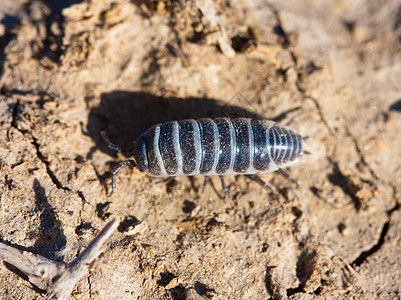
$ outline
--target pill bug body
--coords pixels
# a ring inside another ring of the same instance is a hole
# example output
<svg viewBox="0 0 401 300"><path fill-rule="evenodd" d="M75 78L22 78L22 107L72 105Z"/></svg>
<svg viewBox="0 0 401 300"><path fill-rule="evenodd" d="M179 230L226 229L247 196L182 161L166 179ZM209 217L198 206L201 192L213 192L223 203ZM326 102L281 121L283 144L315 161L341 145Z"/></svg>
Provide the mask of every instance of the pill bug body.
<svg viewBox="0 0 401 300"><path fill-rule="evenodd" d="M153 177L169 177L181 175L191 176L200 174L208 176L213 175L252 174L275 171L294 163L304 154L302 137L286 126L279 125L272 121L264 120L254 120L246 118L231 119L227 118L218 118L216 119L206 119L174 121L158 124L150 128L137 139L132 148L132 152L137 168Z"/></svg>

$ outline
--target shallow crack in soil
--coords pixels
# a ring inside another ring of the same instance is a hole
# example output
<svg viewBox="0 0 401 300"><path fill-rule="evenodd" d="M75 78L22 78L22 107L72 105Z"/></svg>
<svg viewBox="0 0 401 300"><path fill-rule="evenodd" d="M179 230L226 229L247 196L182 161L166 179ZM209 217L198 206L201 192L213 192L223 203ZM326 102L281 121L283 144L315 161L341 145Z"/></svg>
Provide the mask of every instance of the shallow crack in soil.
<svg viewBox="0 0 401 300"><path fill-rule="evenodd" d="M65 186L59 181L57 177L53 171L50 167L50 162L46 160L46 159L40 150L40 144L38 143L36 138L31 134L32 140L34 141L31 143L35 146L37 155L41 162L45 165L47 174L49 175L52 181L56 186L58 188L67 191L75 193L80 197L83 203L89 203L86 199L82 191L78 190L74 190L70 188Z"/></svg>
<svg viewBox="0 0 401 300"><path fill-rule="evenodd" d="M299 86L298 87L298 83L297 83L297 87L300 92L303 93L304 98L307 99L311 100L314 105L315 106L318 113L319 117L321 121L332 136L333 135L335 134L333 129L332 128L328 123L323 113L319 103L318 100L311 96L306 94L306 93L301 91L303 91L303 88Z"/></svg>
<svg viewBox="0 0 401 300"><path fill-rule="evenodd" d="M11 126L23 134L29 134L31 143L36 149L36 154L40 161L45 165L46 171L54 185L59 189L74 193L78 195L84 203L88 203L82 191L79 190L75 191L70 188L63 185L50 167L50 162L48 161L40 150L40 144L37 139L32 133L27 131L28 130L23 130L18 127L18 121L17 123L18 116L18 112L20 103L18 99L13 108Z"/></svg>
<svg viewBox="0 0 401 300"><path fill-rule="evenodd" d="M92 274L91 270L88 270L88 274L87 278L89 293L89 298L91 299L95 298L94 294L92 290L91 278Z"/></svg>
<svg viewBox="0 0 401 300"><path fill-rule="evenodd" d="M270 8L273 12L281 34L283 38L281 44L283 48L288 50L297 73L296 86L297 90L302 96L304 100L309 99L313 104L316 109L320 119L330 134L334 136L334 131L329 124L324 115L318 100L308 94L303 85L303 72L298 63L298 59L296 54L292 48L291 41L288 34L285 30L282 23L279 11L271 4ZM379 250L384 243L385 239L390 227L390 220L393 212L400 209L400 204L397 202L393 208L387 212L388 214L388 221L384 223L378 242L368 250L361 253L351 264L352 267L359 266L368 259L368 257L372 255ZM356 138L352 134L345 123L344 126L347 135L351 138L361 163L367 168L372 178L381 181L379 177L375 173L372 167L368 164ZM301 283L298 287L287 289L287 296L292 296L298 293L304 293L304 287ZM390 184L386 184L392 187L393 191L393 198L396 199L395 197L396 189ZM329 161L333 164L336 162L328 156ZM354 198L357 196L351 195L344 190L344 192ZM358 209L357 205L355 209Z"/></svg>
<svg viewBox="0 0 401 300"><path fill-rule="evenodd" d="M301 68L298 63L298 58L295 52L292 48L291 39L290 41L289 35L284 28L281 19L279 11L271 4L269 6L273 13L275 17L281 34L283 38L281 44L281 46L289 51L292 61L296 70L297 78L296 83L296 87L299 93L302 95L303 99L307 99L311 100L314 105L315 106L321 121L329 132L330 134L334 134L334 131L328 123L323 113L318 100L313 97L309 95L303 86L303 80L302 78L304 74Z"/></svg>
<svg viewBox="0 0 401 300"><path fill-rule="evenodd" d="M368 250L361 252L361 254L350 264L354 267L357 266L361 266L368 258L370 256L379 251L382 246L384 245L386 236L390 228L390 223L392 214L396 211L401 209L401 204L397 202L396 202L395 206L391 209L387 211L388 219L384 224L377 243L374 245ZM396 194L396 190L393 186L393 196L395 200Z"/></svg>
<svg viewBox="0 0 401 300"><path fill-rule="evenodd" d="M349 128L345 123L344 127L348 136L350 137L354 145L355 149L362 164L368 169L370 174L371 174L372 178L380 180L378 176L374 171L372 167L368 164L363 153L363 152L360 147L357 140L354 135L353 135L349 129ZM345 119L346 119L344 115L343 117Z"/></svg>
<svg viewBox="0 0 401 300"><path fill-rule="evenodd" d="M56 176L54 172L51 170L49 161L46 160L43 154L40 150L40 145L37 140L37 138L33 135L31 133L32 142L31 142L34 146L35 147L37 156L41 162L45 165L47 174L48 174L52 181L56 186L58 189L62 189L67 191L71 191L71 189L67 187L63 186Z"/></svg>
<svg viewBox="0 0 401 300"><path fill-rule="evenodd" d="M353 267L358 266L359 266L364 262L368 259L367 258L379 250L384 243L384 241L385 237L388 232L389 228L389 221L387 221L384 225L381 232L378 242L368 250L367 251L363 251L351 264Z"/></svg>

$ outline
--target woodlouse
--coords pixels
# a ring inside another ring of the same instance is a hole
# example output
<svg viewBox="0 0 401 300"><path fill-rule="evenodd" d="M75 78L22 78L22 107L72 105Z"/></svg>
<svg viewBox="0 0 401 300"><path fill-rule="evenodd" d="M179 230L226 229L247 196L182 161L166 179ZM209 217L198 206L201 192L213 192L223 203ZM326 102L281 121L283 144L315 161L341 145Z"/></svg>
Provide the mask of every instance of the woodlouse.
<svg viewBox="0 0 401 300"><path fill-rule="evenodd" d="M265 120L254 120L246 118L231 119L227 118L218 118L214 119L206 118L206 119L174 121L167 122L155 125L139 136L130 148L124 149L110 142L105 132L100 133L110 149L132 154L135 159L122 162L113 172L113 192L115 188L115 175L121 167L127 164L131 164L152 177L172 177L180 175L192 176L200 174L206 176L205 185L210 175L220 175L224 191L226 191L222 175L236 174L253 175L254 179L274 192L256 173L271 172L278 170L286 177L296 183L282 168L290 165L298 161L299 157L309 153L303 149L303 138L287 126L279 125L273 121Z"/></svg>

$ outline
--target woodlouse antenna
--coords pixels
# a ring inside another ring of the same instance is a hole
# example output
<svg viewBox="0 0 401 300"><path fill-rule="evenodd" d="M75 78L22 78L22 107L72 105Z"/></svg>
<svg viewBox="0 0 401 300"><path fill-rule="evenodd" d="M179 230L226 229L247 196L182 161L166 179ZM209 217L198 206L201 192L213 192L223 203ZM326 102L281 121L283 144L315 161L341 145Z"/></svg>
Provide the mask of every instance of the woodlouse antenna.
<svg viewBox="0 0 401 300"><path fill-rule="evenodd" d="M131 147L127 148L123 148L111 142L108 136L104 130L100 134L107 145L109 149L124 153L129 153L133 151L134 145L134 143ZM134 168L137 164L135 160L131 159L132 160L128 160L124 161L114 168L112 172L112 190L109 196L113 194L116 187L116 182L115 178L118 171L123 167L127 165L129 165Z"/></svg>
<svg viewBox="0 0 401 300"><path fill-rule="evenodd" d="M102 137L108 148L119 152L122 152L122 148L112 143L109 138L105 131L101 131L101 133L100 133Z"/></svg>
<svg viewBox="0 0 401 300"><path fill-rule="evenodd" d="M111 142L108 136L105 131L101 131L101 133L100 133L108 148L112 150L114 150L118 152L126 153L130 153L133 151L135 144L131 145L130 147L126 148L121 147Z"/></svg>
<svg viewBox="0 0 401 300"><path fill-rule="evenodd" d="M134 167L136 166L136 164L135 160L127 160L122 162L119 165L113 169L112 176L112 191L109 196L111 196L113 194L116 187L116 182L115 178L118 171L123 167L127 165L131 165L129 166Z"/></svg>

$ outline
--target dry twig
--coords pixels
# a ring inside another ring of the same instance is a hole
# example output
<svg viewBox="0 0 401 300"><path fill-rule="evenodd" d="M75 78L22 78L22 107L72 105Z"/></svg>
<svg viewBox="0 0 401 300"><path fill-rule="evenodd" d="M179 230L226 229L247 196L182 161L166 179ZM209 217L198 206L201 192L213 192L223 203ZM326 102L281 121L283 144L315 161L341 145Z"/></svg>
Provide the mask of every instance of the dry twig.
<svg viewBox="0 0 401 300"><path fill-rule="evenodd" d="M50 294L50 298L61 299L66 299L71 293L76 283L87 271L90 265L102 252L101 247L118 226L118 220L113 218L94 239L88 246L73 262L68 265L64 263L56 262L39 255L36 255L30 252L19 250L13 247L4 244L0 242L0 259L14 266L27 275L30 282L39 288L46 291Z"/></svg>

